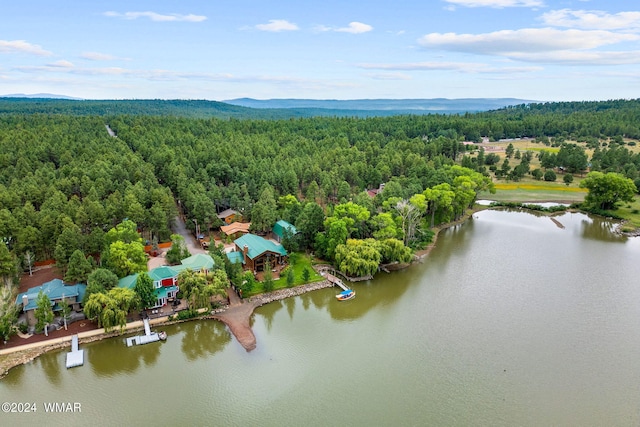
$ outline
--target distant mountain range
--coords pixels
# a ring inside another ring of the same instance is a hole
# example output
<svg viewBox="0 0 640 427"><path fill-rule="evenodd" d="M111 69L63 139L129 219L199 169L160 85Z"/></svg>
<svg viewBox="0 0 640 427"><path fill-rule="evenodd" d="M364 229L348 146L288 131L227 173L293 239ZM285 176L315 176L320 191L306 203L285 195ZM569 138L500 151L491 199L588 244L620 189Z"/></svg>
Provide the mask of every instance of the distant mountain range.
<svg viewBox="0 0 640 427"><path fill-rule="evenodd" d="M341 100L288 99L272 99L260 100L249 98L240 98L221 101L229 104L251 108L266 109L324 109L331 110L396 112L414 114L476 112L497 109L512 105L528 104L536 101L513 98L472 98L450 99L445 98L423 99L375 99Z"/></svg>
<svg viewBox="0 0 640 427"><path fill-rule="evenodd" d="M230 118L247 119L282 119L325 116L332 117L380 117L396 115L456 114L481 112L500 109L507 106L530 104L534 101L513 98L421 99L376 99L342 100L284 99L257 100L249 98L233 99L222 102L205 100L163 100L159 99L100 100L87 100L45 93L28 95L16 94L0 96L0 114L15 113L69 114L76 115L116 115L120 114L161 116L166 115L197 118L216 117L226 119Z"/></svg>
<svg viewBox="0 0 640 427"><path fill-rule="evenodd" d="M55 99L76 100L82 100L82 98L76 98L64 95L53 94L47 93L38 93L36 94L14 94L0 95L0 97L9 98L18 98L41 99Z"/></svg>

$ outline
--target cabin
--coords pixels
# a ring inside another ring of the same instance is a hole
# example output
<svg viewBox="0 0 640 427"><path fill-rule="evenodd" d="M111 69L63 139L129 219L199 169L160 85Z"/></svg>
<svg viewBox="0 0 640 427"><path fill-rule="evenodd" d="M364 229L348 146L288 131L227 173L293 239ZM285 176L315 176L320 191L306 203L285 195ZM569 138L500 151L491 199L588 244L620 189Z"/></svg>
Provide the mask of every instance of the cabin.
<svg viewBox="0 0 640 427"><path fill-rule="evenodd" d="M234 251L227 253L228 259L233 263L241 263L245 269L256 272L264 271L265 265L269 265L276 268L285 264L287 259L287 252L282 245L278 243L250 233L239 238L234 241Z"/></svg>
<svg viewBox="0 0 640 427"><path fill-rule="evenodd" d="M241 219L241 215L236 211L232 209L227 209L216 215L220 219L228 225L232 223Z"/></svg>
<svg viewBox="0 0 640 427"><path fill-rule="evenodd" d="M289 236L292 237L298 233L297 228L288 222L283 220L277 221L272 230L272 234L274 239L279 243L281 243L286 233L289 233Z"/></svg>
<svg viewBox="0 0 640 427"><path fill-rule="evenodd" d="M379 187L380 188L367 190L367 195L368 193L369 197L374 198L380 193L384 190L385 185L383 182L382 185L381 183Z"/></svg>
<svg viewBox="0 0 640 427"><path fill-rule="evenodd" d="M249 229L252 223L249 223L234 222L228 225L224 225L220 227L221 233L232 238L232 239L236 239L240 237L245 234L249 233Z"/></svg>
<svg viewBox="0 0 640 427"><path fill-rule="evenodd" d="M78 312L82 311L81 304L86 291L86 284L81 284L67 285L60 279L54 279L39 286L28 289L27 291L19 294L16 299L15 304L26 314L27 324L31 326L36 325L35 312L37 305L37 298L41 290L50 299L53 311L61 311L60 303L64 298L74 311Z"/></svg>

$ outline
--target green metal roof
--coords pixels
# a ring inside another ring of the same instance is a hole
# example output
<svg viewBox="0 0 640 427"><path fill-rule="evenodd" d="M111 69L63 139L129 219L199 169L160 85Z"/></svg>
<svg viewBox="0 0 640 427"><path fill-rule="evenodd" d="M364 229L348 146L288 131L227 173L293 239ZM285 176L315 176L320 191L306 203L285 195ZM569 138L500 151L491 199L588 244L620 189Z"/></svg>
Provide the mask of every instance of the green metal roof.
<svg viewBox="0 0 640 427"><path fill-rule="evenodd" d="M214 260L210 255L206 254L199 253L191 256L182 260L181 264L189 268L194 271L198 271L204 269L209 270L213 268L214 264Z"/></svg>
<svg viewBox="0 0 640 427"><path fill-rule="evenodd" d="M118 287L126 288L130 289L134 289L139 273L135 273L135 274L127 276L123 278L118 281Z"/></svg>
<svg viewBox="0 0 640 427"><path fill-rule="evenodd" d="M86 284L65 285L61 279L53 279L53 280L45 283L43 285L31 288L17 296L15 304L19 305L23 304L23 296L27 296L28 300L27 304L23 307L24 311L34 310L37 306L36 302L38 294L41 290L44 294L48 296L51 301L53 306L57 300L61 300L63 297L75 297L78 302L85 296Z"/></svg>
<svg viewBox="0 0 640 427"><path fill-rule="evenodd" d="M155 290L155 294L158 299L163 298L168 298L168 292L176 291L177 293L179 287L175 286L171 286L169 287L164 287L156 288Z"/></svg>
<svg viewBox="0 0 640 427"><path fill-rule="evenodd" d="M245 264L244 258L242 254L242 252L234 251L235 252L230 252L226 253L226 255L229 260L232 264L237 263Z"/></svg>
<svg viewBox="0 0 640 427"><path fill-rule="evenodd" d="M160 266L149 271L148 273L152 280L157 281L165 279L170 278L176 277L178 273L173 267L167 266Z"/></svg>
<svg viewBox="0 0 640 427"><path fill-rule="evenodd" d="M284 220L281 220L277 221L273 228L273 233L277 235L281 238L283 238L285 230L287 230L293 235L297 234L297 230L295 226Z"/></svg>
<svg viewBox="0 0 640 427"><path fill-rule="evenodd" d="M246 234L235 240L234 242L241 252L246 245L248 248L248 255L250 259L254 259L267 251L279 254L283 256L287 256L287 253L283 246L274 242L253 234Z"/></svg>

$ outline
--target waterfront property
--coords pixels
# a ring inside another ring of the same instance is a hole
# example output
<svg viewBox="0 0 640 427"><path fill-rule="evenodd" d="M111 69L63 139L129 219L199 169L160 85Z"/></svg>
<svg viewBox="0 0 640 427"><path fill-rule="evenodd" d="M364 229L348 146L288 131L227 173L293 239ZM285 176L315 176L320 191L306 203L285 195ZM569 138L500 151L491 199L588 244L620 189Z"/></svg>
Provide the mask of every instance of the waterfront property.
<svg viewBox="0 0 640 427"><path fill-rule="evenodd" d="M289 234L289 237L292 237L298 233L296 227L284 220L278 220L275 224L272 230L273 237L277 242L281 243L286 234Z"/></svg>
<svg viewBox="0 0 640 427"><path fill-rule="evenodd" d="M227 253L227 256L232 263L241 263L245 269L255 272L255 273L263 271L268 263L273 268L277 268L285 264L287 259L287 252L283 246L278 243L250 233L239 238L234 241L234 251Z"/></svg>
<svg viewBox="0 0 640 427"><path fill-rule="evenodd" d="M35 325L36 321L35 316L35 310L37 307L37 300L38 294L42 291L49 299L54 312L61 310L60 302L64 299L71 307L73 311L81 312L81 305L86 289L86 284L81 284L67 285L60 279L54 279L39 286L28 289L27 291L19 294L16 299L15 304L26 314L27 324L31 326Z"/></svg>
<svg viewBox="0 0 640 427"><path fill-rule="evenodd" d="M151 270L148 273L154 284L156 299L155 305L146 308L154 309L163 307L175 299L179 289L179 285L177 279L178 274L183 270L188 269L196 272L207 273L214 267L214 261L210 255L206 254L196 254L182 260L181 265L171 266L161 266ZM139 273L124 277L119 280L118 286L133 289L135 286Z"/></svg>

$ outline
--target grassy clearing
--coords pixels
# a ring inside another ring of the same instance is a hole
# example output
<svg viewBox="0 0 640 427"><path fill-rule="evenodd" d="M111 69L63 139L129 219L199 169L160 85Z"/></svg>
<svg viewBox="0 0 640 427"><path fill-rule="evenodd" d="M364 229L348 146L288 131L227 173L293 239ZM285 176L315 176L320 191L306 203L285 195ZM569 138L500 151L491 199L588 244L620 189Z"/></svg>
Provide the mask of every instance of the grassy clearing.
<svg viewBox="0 0 640 427"><path fill-rule="evenodd" d="M634 201L631 203L625 203L619 207L619 208L611 212L616 216L624 218L627 222L623 227L623 231L632 231L640 228L640 197L636 196Z"/></svg>
<svg viewBox="0 0 640 427"><path fill-rule="evenodd" d="M573 183L570 187L560 183L551 183L543 181L527 181L525 182L501 182L495 183L496 193L492 194L485 192L479 194L479 198L504 202L553 202L580 203L584 201L587 191L578 187Z"/></svg>
<svg viewBox="0 0 640 427"><path fill-rule="evenodd" d="M289 268L293 268L295 280L292 287L308 283L318 282L325 279L317 273L312 267L312 264L309 256L303 253L292 253L289 258L290 264ZM286 277L286 270L282 272L280 279L274 280L274 290L288 288ZM247 295L245 297L256 295L265 292L263 285L263 283L258 282L252 291ZM310 275L308 282L303 280L303 272L305 268L308 268Z"/></svg>

